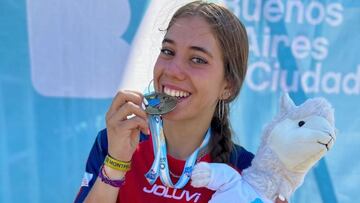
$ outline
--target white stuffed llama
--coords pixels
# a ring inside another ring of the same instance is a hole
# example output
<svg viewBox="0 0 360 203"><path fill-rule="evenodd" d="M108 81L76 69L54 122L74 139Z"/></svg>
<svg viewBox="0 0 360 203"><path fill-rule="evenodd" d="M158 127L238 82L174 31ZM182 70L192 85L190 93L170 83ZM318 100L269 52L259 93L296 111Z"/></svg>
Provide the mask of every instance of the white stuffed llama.
<svg viewBox="0 0 360 203"><path fill-rule="evenodd" d="M260 146L250 167L242 172L241 177L238 172L226 164L216 163L208 163L202 162L196 165L192 174L192 185L195 187L205 187L216 191L209 202L215 203L222 202L258 203L265 202L273 202L279 195L288 199L291 195L302 183L306 174L315 163L333 146L335 139L334 112L331 106L326 100L321 98L309 99L300 106L296 106L287 94L284 94L280 103L280 111L270 124L265 128Z"/></svg>

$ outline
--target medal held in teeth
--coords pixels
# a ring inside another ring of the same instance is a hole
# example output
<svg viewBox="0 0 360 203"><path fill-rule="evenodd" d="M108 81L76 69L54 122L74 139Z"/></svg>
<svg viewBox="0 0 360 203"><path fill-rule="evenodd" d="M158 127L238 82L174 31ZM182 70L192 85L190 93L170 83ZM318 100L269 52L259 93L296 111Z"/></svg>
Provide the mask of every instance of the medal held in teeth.
<svg viewBox="0 0 360 203"><path fill-rule="evenodd" d="M157 93L155 92L144 96L146 101L145 104L145 110L148 114L153 115L162 115L167 113L171 111L176 107L177 101L178 101L176 97L170 96L164 93Z"/></svg>

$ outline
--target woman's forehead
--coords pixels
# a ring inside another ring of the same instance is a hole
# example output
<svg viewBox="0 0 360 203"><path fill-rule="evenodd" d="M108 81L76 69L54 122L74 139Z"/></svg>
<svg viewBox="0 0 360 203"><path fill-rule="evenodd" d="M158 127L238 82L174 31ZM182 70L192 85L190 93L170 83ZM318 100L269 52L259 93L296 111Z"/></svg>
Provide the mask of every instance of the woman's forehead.
<svg viewBox="0 0 360 203"><path fill-rule="evenodd" d="M164 38L171 40L174 44L179 45L192 47L190 46L196 46L205 47L212 50L214 49L218 49L217 41L210 26L206 20L201 17L183 17L176 20L173 24L168 30Z"/></svg>

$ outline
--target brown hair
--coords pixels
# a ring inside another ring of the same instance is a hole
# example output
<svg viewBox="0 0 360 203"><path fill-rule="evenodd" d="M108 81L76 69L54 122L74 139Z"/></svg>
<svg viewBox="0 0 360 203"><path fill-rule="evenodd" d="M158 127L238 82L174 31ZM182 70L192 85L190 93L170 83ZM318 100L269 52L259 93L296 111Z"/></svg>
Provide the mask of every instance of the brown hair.
<svg viewBox="0 0 360 203"><path fill-rule="evenodd" d="M228 99L223 101L219 100L211 122L212 136L210 143L210 154L213 162L229 162L230 153L233 147L232 136L228 115L229 107L229 102L233 101L238 96L247 70L248 48L248 40L246 31L244 26L234 14L224 7L213 3L209 3L201 1L194 1L183 6L176 11L169 23L167 30L174 24L177 19L184 17L199 16L206 20L211 27L214 35L220 46L222 53L222 57L224 64L224 74L225 78L229 83L231 87L231 94ZM222 111L222 116L217 113ZM224 105L222 106L222 101Z"/></svg>

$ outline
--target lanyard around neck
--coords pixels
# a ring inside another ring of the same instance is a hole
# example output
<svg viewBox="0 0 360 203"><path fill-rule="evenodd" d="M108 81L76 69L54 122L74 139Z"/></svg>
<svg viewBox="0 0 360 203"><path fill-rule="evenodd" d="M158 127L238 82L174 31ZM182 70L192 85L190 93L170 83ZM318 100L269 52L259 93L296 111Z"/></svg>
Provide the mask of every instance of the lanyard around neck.
<svg viewBox="0 0 360 203"><path fill-rule="evenodd" d="M149 115L149 122L150 128L152 135L153 149L155 158L153 163L149 171L145 175L145 176L151 185L155 183L156 179L160 176L160 179L164 185L174 188L183 188L188 182L191 176L191 173L195 164L199 151L206 147L209 141L211 135L211 129L209 128L202 143L199 148L196 149L186 160L184 168L180 177L177 183L174 185L170 177L167 157L166 144L165 137L163 131L163 125L161 117L158 115Z"/></svg>

